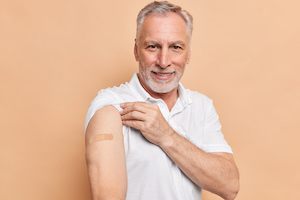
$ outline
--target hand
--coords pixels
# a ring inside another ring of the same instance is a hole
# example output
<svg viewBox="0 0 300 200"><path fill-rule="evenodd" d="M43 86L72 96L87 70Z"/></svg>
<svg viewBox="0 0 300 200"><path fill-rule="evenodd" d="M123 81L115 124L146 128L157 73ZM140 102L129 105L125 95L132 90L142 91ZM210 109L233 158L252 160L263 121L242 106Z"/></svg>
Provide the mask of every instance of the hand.
<svg viewBox="0 0 300 200"><path fill-rule="evenodd" d="M123 125L129 126L134 128L140 130L144 137L151 142L155 144L160 146L163 142L169 141L169 137L174 133L174 131L165 119L160 111L159 107L155 104L148 103L142 102L128 102L120 105L120 107L124 109L120 112Z"/></svg>

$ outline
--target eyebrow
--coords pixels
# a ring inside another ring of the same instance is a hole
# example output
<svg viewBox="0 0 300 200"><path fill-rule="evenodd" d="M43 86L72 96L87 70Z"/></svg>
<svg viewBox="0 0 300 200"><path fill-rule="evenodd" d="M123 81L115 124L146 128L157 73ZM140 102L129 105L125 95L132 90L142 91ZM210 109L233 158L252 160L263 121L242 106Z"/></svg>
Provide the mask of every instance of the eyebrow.
<svg viewBox="0 0 300 200"><path fill-rule="evenodd" d="M169 43L168 42L168 46L169 46L173 45L178 44L184 47L186 46L185 43L179 40L175 41L173 41ZM152 40L147 40L144 42L144 46L147 46L149 44L155 44L155 45L159 44L159 45L162 43Z"/></svg>
<svg viewBox="0 0 300 200"><path fill-rule="evenodd" d="M147 40L144 42L144 46L147 46L149 44L159 44L161 43L151 40Z"/></svg>
<svg viewBox="0 0 300 200"><path fill-rule="evenodd" d="M168 44L170 45L168 46L178 44L184 47L186 46L185 43L179 40L178 41L174 41Z"/></svg>

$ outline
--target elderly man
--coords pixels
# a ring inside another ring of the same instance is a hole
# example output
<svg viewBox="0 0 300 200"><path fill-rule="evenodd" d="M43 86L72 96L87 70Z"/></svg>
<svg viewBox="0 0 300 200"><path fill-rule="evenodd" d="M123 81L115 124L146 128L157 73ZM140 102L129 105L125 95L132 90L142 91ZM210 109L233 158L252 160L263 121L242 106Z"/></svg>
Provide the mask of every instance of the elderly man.
<svg viewBox="0 0 300 200"><path fill-rule="evenodd" d="M130 82L120 86L101 90L91 104L86 119L86 157L93 199L159 200L186 200L201 199L202 188L218 195L227 200L231 200L235 198L239 189L239 176L230 147L224 139L218 117L211 100L202 94L184 88L179 82L188 63L191 55L190 46L192 31L192 16L178 6L165 2L153 2L140 11L137 20L137 32L134 51L136 60L139 64L139 73L134 74Z"/></svg>

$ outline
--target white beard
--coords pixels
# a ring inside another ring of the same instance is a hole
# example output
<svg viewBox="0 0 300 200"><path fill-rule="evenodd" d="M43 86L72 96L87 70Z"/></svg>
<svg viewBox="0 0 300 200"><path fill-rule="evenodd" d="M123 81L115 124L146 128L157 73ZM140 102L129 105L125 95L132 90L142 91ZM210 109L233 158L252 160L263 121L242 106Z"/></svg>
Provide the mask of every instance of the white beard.
<svg viewBox="0 0 300 200"><path fill-rule="evenodd" d="M170 84L170 81L168 80L159 80L155 79L155 81L152 77L152 73L153 69L146 69L145 71L141 65L142 64L143 66L143 63L140 63L139 70L139 74L140 78L142 78L147 86L152 90L157 93L167 93L175 89L178 85L183 74L183 69L179 71L175 71L174 74L174 78ZM163 69L159 67L153 71L160 72L171 72L167 70L169 69Z"/></svg>

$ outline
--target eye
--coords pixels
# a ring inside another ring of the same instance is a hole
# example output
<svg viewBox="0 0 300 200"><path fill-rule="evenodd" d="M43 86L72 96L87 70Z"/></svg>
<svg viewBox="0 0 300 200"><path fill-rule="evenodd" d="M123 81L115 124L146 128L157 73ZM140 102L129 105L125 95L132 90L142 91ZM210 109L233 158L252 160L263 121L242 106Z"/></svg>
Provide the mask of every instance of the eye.
<svg viewBox="0 0 300 200"><path fill-rule="evenodd" d="M159 46L155 44L151 44L153 45L148 45L147 48L148 51L154 52L158 50L159 48Z"/></svg>
<svg viewBox="0 0 300 200"><path fill-rule="evenodd" d="M183 50L182 46L178 45L172 45L170 49L171 51L179 53L180 52Z"/></svg>
<svg viewBox="0 0 300 200"><path fill-rule="evenodd" d="M173 47L174 50L182 50L183 48L181 46L175 45Z"/></svg>
<svg viewBox="0 0 300 200"><path fill-rule="evenodd" d="M148 48L154 49L158 47L155 45L150 45L149 44Z"/></svg>

